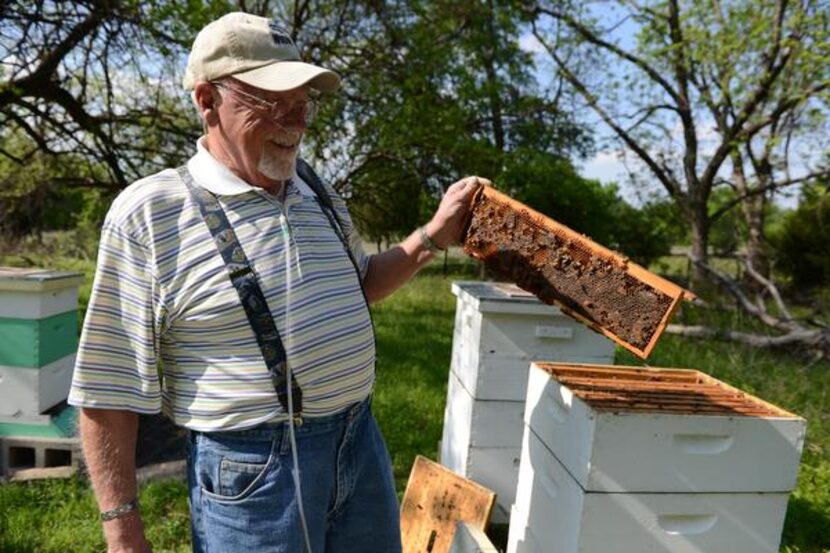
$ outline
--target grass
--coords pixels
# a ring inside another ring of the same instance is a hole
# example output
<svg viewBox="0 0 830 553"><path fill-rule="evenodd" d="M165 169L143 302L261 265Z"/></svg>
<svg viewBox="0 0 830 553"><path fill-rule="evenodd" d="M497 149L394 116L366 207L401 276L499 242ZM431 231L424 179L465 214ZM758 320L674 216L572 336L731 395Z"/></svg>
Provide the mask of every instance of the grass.
<svg viewBox="0 0 830 553"><path fill-rule="evenodd" d="M442 276L439 262L421 273L412 283L373 309L378 341L377 383L373 407L389 444L399 491L404 489L415 454L421 454L435 459L442 428L455 306L450 289L451 280L476 278L475 267L452 259L450 277ZM647 363L652 366L697 368L808 419L808 430L797 487L789 502L781 553L830 553L830 362L810 363L794 357L712 341L695 341L665 335ZM0 552L102 551L104 547L93 498L86 482L78 477L67 480L0 485ZM186 551L190 548L185 486L177 482L156 482L143 487L140 495L147 532L155 551ZM91 264L52 257L50 267L82 269L91 278ZM626 352L618 351L617 364L639 365L643 363ZM688 311L683 316L691 322L702 314ZM0 264L11 262L0 257Z"/></svg>

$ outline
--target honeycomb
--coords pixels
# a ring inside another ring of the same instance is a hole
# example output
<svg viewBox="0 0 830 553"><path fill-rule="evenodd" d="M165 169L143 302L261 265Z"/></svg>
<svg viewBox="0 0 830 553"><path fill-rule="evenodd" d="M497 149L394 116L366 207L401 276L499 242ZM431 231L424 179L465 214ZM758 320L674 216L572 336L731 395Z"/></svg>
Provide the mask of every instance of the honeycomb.
<svg viewBox="0 0 830 553"><path fill-rule="evenodd" d="M684 294L682 289L634 264L622 256L595 243L586 237L542 215L489 187L484 187L473 199L470 219L465 231L464 248L467 254L482 261L491 271L535 295L543 302L557 305L565 312L644 358L650 353L677 304Z"/></svg>
<svg viewBox="0 0 830 553"><path fill-rule="evenodd" d="M535 364L597 411L628 412L763 417L792 417L793 415L698 371L677 369L661 369L615 366L569 364L562 363L537 363Z"/></svg>

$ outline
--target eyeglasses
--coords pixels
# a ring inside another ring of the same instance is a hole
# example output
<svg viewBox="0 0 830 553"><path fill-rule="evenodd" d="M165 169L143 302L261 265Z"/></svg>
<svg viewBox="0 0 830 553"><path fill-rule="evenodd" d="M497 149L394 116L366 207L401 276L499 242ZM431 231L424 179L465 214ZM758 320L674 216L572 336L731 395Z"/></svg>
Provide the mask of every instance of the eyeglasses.
<svg viewBox="0 0 830 553"><path fill-rule="evenodd" d="M267 101L254 95L218 82L212 82L216 87L230 92L238 96L237 100L242 104L251 109L258 112L275 121L280 122L290 118L302 120L305 125L309 125L317 114L319 106L317 101L311 98L290 102L283 100Z"/></svg>

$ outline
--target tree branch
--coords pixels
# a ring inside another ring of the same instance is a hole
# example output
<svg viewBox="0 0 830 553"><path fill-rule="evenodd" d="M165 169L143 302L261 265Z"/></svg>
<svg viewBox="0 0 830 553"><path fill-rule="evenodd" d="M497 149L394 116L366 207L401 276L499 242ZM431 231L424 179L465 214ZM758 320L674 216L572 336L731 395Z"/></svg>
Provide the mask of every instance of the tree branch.
<svg viewBox="0 0 830 553"><path fill-rule="evenodd" d="M792 316L784 303L777 287L773 284L771 280L767 279L757 272L748 256L741 256L743 263L748 274L754 279L765 287L773 298L780 311L784 318L784 322L791 322L794 320Z"/></svg>
<svg viewBox="0 0 830 553"><path fill-rule="evenodd" d="M830 333L823 329L803 329L789 332L783 335L775 336L768 336L737 331L697 325L693 326L670 324L666 326L666 333L687 337L698 338L713 338L742 343L752 347L767 348L777 348L801 344L821 350L826 349L830 343Z"/></svg>
<svg viewBox="0 0 830 553"><path fill-rule="evenodd" d="M778 182L773 182L765 186L755 188L746 193L731 200L711 215L709 219L714 222L743 201L751 197L771 191L817 179L830 177L830 169L814 172L807 175Z"/></svg>
<svg viewBox="0 0 830 553"><path fill-rule="evenodd" d="M73 28L61 42L48 52L35 70L27 76L5 83L0 90L0 110L20 96L38 96L39 89L48 81L52 79L61 61L89 34L100 24L103 14L101 10L92 10L85 19Z"/></svg>
<svg viewBox="0 0 830 553"><path fill-rule="evenodd" d="M612 128L628 147L632 150L645 162L673 198L682 196L680 184L664 171L660 166L633 138L629 133L615 122L604 108L600 106L597 98L589 92L586 86L572 73L537 29L534 21L532 25L534 35L553 58L566 80L573 86L607 125Z"/></svg>
<svg viewBox="0 0 830 553"><path fill-rule="evenodd" d="M683 159L684 175L691 188L697 188L698 184L697 169L697 163L698 145L696 127L693 116L688 87L689 77L689 67L685 56L684 41L680 23L679 10L676 0L669 0L669 16L668 20L673 53L671 57L675 76L679 90L676 98L678 111L683 129L685 148ZM711 188L711 183L704 181L704 185L708 189L703 193L704 197Z"/></svg>
<svg viewBox="0 0 830 553"><path fill-rule="evenodd" d="M615 45L603 40L585 26L566 13L544 8L537 5L531 12L534 15L543 14L558 20L562 21L574 30L588 42L615 54L615 55L632 63L641 69L655 82L661 86L672 98L678 106L682 103L680 96L670 83L663 78L659 71L650 66L646 61L629 52L622 49Z"/></svg>
<svg viewBox="0 0 830 553"><path fill-rule="evenodd" d="M715 282L719 284L723 287L737 300L740 307L745 311L762 322L766 325L779 330L796 331L804 330L801 326L791 321L785 321L778 318L774 317L751 302L737 283L733 280L702 261L694 258L690 255L689 257L693 263Z"/></svg>

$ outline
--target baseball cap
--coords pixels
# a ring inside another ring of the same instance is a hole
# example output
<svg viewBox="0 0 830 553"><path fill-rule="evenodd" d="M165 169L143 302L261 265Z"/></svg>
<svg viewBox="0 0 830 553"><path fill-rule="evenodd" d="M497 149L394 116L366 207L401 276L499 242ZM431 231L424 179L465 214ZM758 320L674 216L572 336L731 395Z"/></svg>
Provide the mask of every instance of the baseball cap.
<svg viewBox="0 0 830 553"><path fill-rule="evenodd" d="M198 34L191 49L183 81L184 90L193 90L197 83L210 81L229 76L260 89L275 91L284 91L307 85L322 92L331 92L338 88L341 79L335 72L301 61L299 51L287 30L277 21L241 12L234 12L225 15L204 27Z"/></svg>

